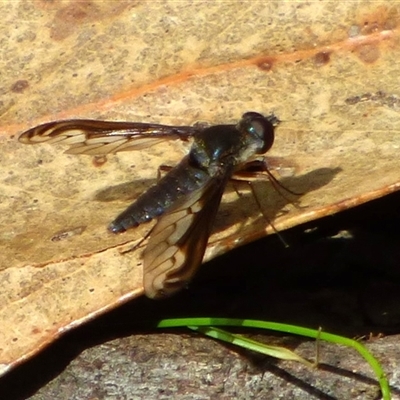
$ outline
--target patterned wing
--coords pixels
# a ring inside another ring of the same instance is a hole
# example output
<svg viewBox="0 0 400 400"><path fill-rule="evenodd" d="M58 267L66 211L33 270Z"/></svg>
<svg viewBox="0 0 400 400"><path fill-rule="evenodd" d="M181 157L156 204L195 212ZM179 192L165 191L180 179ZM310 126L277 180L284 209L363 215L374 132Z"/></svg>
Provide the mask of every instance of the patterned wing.
<svg viewBox="0 0 400 400"><path fill-rule="evenodd" d="M202 261L208 240L229 174L226 170L223 176L210 178L210 182L181 201L169 211L160 217L150 234L149 242L144 251L144 287L147 297L154 298L162 298L171 295L187 285L200 265Z"/></svg>
<svg viewBox="0 0 400 400"><path fill-rule="evenodd" d="M71 147L65 153L74 154L104 155L121 151L138 150L152 146L165 140L174 140L178 139L185 140L199 131L200 127L182 126L174 126L129 122L121 122L90 120L78 120L72 120L56 121L43 124L30 129L22 133L19 138L19 141L26 144L32 144L45 142L50 143L58 143L67 144Z"/></svg>

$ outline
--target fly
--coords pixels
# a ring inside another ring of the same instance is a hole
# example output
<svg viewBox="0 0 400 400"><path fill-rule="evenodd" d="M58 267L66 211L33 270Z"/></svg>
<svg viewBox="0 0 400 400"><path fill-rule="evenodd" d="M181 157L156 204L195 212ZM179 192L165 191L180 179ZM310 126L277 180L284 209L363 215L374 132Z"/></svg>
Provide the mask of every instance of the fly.
<svg viewBox="0 0 400 400"><path fill-rule="evenodd" d="M219 125L207 127L193 126L173 126L128 122L119 122L88 120L69 120L46 123L30 129L21 134L19 141L26 144L46 142L51 143L61 143L71 145L66 153L79 154L103 155L120 151L143 149L166 140L187 140L193 136L193 142L189 153L157 183L140 196L109 225L108 229L114 233L120 233L156 218L156 224L150 233L148 243L143 254L144 273L143 280L145 294L150 298L162 298L173 294L187 285L201 264L216 215L227 181L258 155L264 154L273 146L274 136L274 126L280 121L273 115L265 117L257 112L246 112L236 125Z"/></svg>

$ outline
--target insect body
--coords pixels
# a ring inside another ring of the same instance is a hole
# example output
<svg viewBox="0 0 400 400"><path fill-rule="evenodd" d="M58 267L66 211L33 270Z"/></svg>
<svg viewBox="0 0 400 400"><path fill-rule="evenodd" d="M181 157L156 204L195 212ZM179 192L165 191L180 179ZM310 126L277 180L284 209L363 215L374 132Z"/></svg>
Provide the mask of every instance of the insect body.
<svg viewBox="0 0 400 400"><path fill-rule="evenodd" d="M150 234L149 242L144 251L144 287L146 295L151 298L161 298L172 294L186 286L201 263L226 183L231 177L256 155L265 154L271 147L274 140L274 124L279 121L273 116L266 117L254 112L246 112L237 125L218 125L205 128L195 127L181 127L125 122L112 122L88 120L70 120L47 123L24 132L19 139L22 143L53 142L66 143L72 145L67 153L104 154L147 147L166 139L186 139L192 135L194 140L189 153L180 163L166 174L159 182L144 193L109 225L109 230L115 233L121 232L157 217L157 222Z"/></svg>

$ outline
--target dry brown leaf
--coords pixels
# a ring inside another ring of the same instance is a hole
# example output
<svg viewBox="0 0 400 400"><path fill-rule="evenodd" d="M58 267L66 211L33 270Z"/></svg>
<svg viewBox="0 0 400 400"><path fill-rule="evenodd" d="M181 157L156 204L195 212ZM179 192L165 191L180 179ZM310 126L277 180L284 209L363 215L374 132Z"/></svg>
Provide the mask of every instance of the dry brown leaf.
<svg viewBox="0 0 400 400"><path fill-rule="evenodd" d="M296 209L273 191L267 181L256 184L256 191L264 209L280 230L377 198L400 187L399 134L398 111L400 100L397 62L399 55L398 7L389 2L239 2L193 3L166 1L150 3L144 2L63 1L54 3L40 0L30 2L9 0L0 3L2 44L0 113L2 125L0 136L2 175L0 280L1 284L0 339L0 372L4 373L52 341L63 332L142 293L141 250L120 254L149 231L150 226L144 226L122 235L107 234L106 226L134 197L155 181L157 168L162 164L174 165L188 149L180 143L164 144L145 152L120 154L99 160L62 154L63 146L24 146L16 138L22 130L44 121L72 117L143 121L168 124L189 124L201 119L214 123L234 123L244 111L273 112L282 120L271 156L279 157L283 184L291 189L302 192ZM225 196L206 255L206 260L272 231L247 187L241 186L242 197L231 189Z"/></svg>

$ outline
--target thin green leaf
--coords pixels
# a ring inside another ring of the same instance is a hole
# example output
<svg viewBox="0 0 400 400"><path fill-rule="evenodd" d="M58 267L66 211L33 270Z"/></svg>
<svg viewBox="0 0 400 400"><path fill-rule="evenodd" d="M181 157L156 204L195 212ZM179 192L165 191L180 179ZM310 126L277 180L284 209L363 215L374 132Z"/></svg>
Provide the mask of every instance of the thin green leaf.
<svg viewBox="0 0 400 400"><path fill-rule="evenodd" d="M231 326L250 327L260 329L264 329L288 333L317 339L350 347L358 351L361 355L369 364L377 377L381 387L382 395L384 400L391 400L390 390L387 378L379 362L368 350L365 346L355 340L332 334L323 332L320 330L314 330L293 325L255 320L241 319L217 318L184 318L180 319L171 319L161 320L156 327L163 328L189 326L192 330L195 326L200 327L217 325L222 326Z"/></svg>
<svg viewBox="0 0 400 400"><path fill-rule="evenodd" d="M315 365L292 351L284 347L268 345L245 337L237 334L233 334L219 328L213 327L189 326L187 327L193 330L198 331L210 337L230 343L256 352L280 359L300 362L310 367L316 366Z"/></svg>

